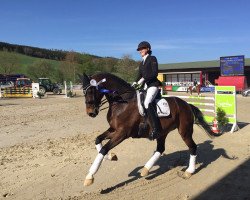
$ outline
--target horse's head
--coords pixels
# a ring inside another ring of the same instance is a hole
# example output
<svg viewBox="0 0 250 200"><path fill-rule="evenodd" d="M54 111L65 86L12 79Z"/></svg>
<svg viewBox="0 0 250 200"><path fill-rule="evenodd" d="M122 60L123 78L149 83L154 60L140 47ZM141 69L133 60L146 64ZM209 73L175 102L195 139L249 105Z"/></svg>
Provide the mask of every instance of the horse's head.
<svg viewBox="0 0 250 200"><path fill-rule="evenodd" d="M87 114L91 117L95 117L98 115L100 106L101 105L101 101L104 95L104 94L98 91L98 84L99 84L104 80L102 80L99 82L98 82L94 79L92 79L85 74L82 75L84 76L80 76L81 81L82 79L83 89L83 93L85 97L86 110Z"/></svg>

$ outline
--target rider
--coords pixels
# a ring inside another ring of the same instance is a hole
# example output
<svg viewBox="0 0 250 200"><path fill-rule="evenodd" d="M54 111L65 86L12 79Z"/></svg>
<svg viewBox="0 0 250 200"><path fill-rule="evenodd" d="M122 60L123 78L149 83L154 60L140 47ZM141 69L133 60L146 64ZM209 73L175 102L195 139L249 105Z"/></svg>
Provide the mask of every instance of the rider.
<svg viewBox="0 0 250 200"><path fill-rule="evenodd" d="M151 139L156 139L159 135L160 130L161 132L161 125L155 109L152 103L158 92L158 88L161 84L161 82L157 79L158 73L158 64L157 60L155 56L151 56L152 52L151 49L151 45L146 41L142 41L138 46L137 51L139 51L141 56L142 56L142 61L139 66L139 71L138 76L136 80L137 81L133 83L133 86L143 85L146 84L147 88L146 95L144 103L144 108L145 106L147 116L149 117L149 121L151 125L152 129L152 131L150 134Z"/></svg>
<svg viewBox="0 0 250 200"><path fill-rule="evenodd" d="M198 84L196 79L194 79L193 84L193 89L192 87L193 90L197 88L196 87Z"/></svg>

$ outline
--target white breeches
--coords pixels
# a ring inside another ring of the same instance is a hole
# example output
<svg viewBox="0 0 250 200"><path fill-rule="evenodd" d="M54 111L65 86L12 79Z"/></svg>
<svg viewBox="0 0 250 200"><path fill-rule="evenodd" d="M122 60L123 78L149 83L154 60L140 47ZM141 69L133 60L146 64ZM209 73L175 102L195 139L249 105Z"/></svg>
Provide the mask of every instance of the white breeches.
<svg viewBox="0 0 250 200"><path fill-rule="evenodd" d="M158 92L158 87L152 86L151 88L150 86L147 90L146 99L145 97L144 106L147 110L148 108L149 103L151 103L154 99L156 96Z"/></svg>

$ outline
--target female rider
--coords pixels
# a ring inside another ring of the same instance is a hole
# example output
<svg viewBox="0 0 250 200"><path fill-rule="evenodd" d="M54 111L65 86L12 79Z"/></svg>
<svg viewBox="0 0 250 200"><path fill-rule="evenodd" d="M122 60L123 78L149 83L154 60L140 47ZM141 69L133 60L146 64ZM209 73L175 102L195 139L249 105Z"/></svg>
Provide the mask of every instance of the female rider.
<svg viewBox="0 0 250 200"><path fill-rule="evenodd" d="M152 128L152 132L150 134L150 139L155 139L158 137L161 130L161 125L155 109L152 103L158 92L158 88L161 84L161 82L157 79L158 73L158 63L156 57L151 55L152 53L151 49L151 45L146 41L142 41L138 46L137 51L140 51L139 52L142 57L142 62L140 63L138 76L136 80L137 81L133 83L133 86L143 85L146 84L147 88L146 95L144 103L144 106L146 110L146 114L149 118L149 121Z"/></svg>

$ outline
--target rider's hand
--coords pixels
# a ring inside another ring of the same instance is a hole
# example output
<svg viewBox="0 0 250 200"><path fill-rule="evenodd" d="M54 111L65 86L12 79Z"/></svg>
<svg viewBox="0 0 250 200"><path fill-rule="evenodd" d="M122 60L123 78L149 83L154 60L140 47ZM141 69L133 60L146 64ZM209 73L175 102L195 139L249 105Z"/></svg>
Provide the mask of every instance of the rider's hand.
<svg viewBox="0 0 250 200"><path fill-rule="evenodd" d="M131 86L133 87L138 84L136 83L138 82L133 82Z"/></svg>
<svg viewBox="0 0 250 200"><path fill-rule="evenodd" d="M142 86L143 85L137 83L133 85L133 86L135 90L139 90Z"/></svg>

